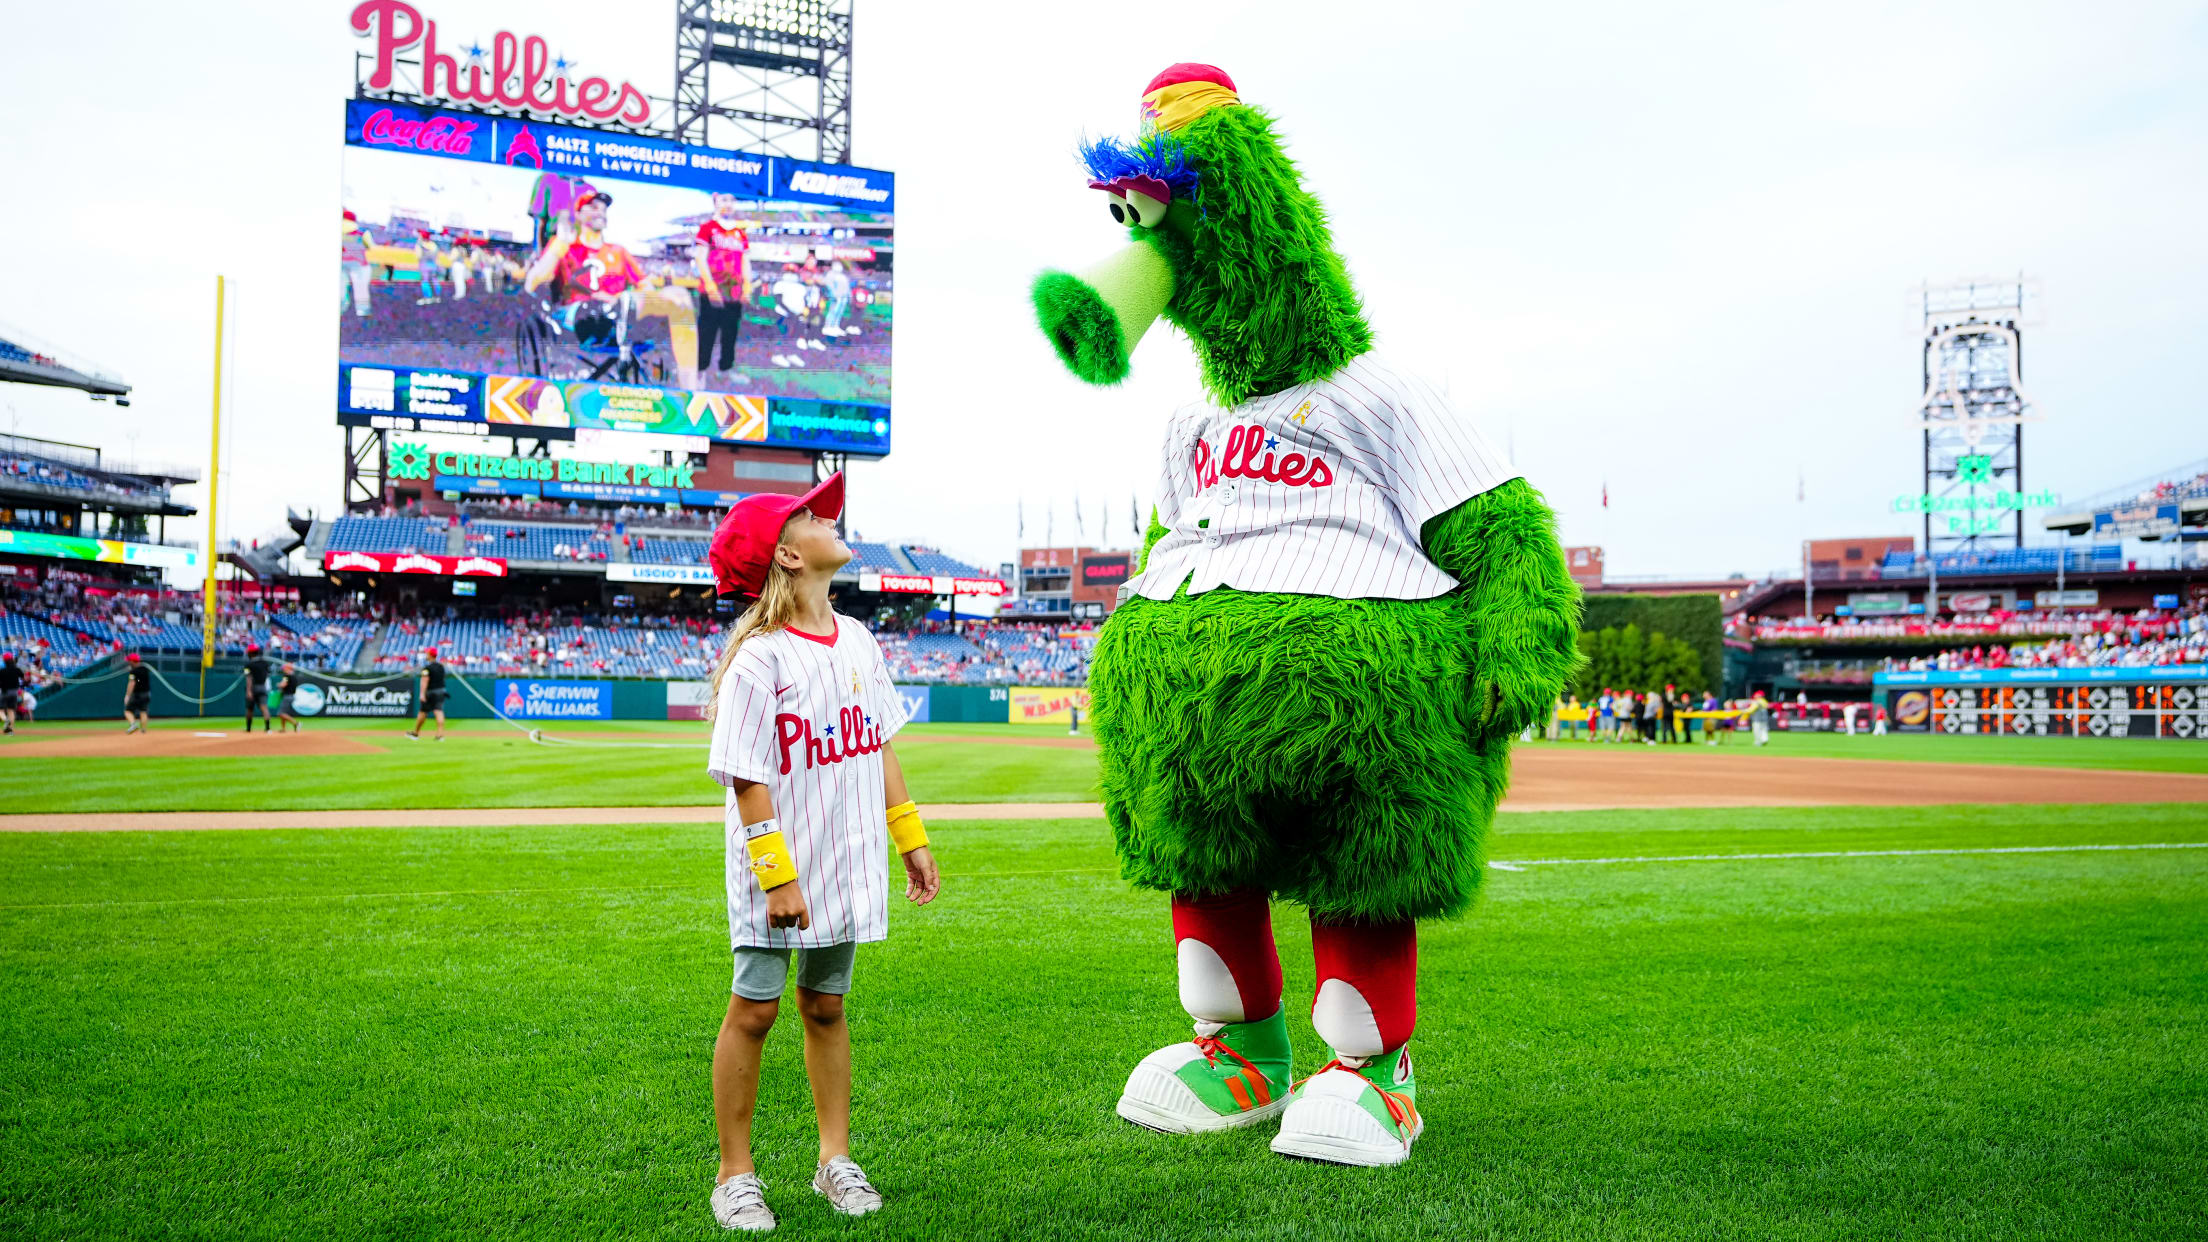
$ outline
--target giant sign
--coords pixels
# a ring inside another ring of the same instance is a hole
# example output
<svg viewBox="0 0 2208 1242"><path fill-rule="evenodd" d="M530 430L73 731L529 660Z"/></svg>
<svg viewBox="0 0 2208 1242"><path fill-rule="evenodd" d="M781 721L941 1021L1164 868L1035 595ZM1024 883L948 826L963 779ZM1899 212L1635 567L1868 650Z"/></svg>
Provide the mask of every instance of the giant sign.
<svg viewBox="0 0 2208 1242"><path fill-rule="evenodd" d="M895 178L888 172L690 146L658 138L372 98L346 104L337 414L347 425L568 439L580 429L679 435L875 457L889 453ZM515 64L482 71L509 85L495 105L571 116L528 91L529 39ZM488 84L451 90L432 22L419 20L425 80L439 96L481 104ZM356 23L410 30L420 15L393 0L377 0L356 10Z"/></svg>
<svg viewBox="0 0 2208 1242"><path fill-rule="evenodd" d="M98 539L33 531L0 529L0 553L185 570L196 569L200 563L196 549L118 540Z"/></svg>
<svg viewBox="0 0 2208 1242"><path fill-rule="evenodd" d="M424 574L470 577L508 577L508 563L503 559L468 555L456 557L415 553L388 553L345 551L325 552L323 565L326 572L353 571Z"/></svg>

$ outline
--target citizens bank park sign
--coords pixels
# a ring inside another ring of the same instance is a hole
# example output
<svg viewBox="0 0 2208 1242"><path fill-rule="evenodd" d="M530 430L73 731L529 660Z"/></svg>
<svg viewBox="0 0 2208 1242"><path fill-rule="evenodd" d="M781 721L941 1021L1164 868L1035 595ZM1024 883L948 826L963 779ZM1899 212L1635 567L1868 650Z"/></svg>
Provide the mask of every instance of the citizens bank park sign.
<svg viewBox="0 0 2208 1242"><path fill-rule="evenodd" d="M352 571L424 574L461 577L508 577L508 566L504 559L475 556L443 556L414 553L387 553L337 551L325 553L323 565L326 572Z"/></svg>

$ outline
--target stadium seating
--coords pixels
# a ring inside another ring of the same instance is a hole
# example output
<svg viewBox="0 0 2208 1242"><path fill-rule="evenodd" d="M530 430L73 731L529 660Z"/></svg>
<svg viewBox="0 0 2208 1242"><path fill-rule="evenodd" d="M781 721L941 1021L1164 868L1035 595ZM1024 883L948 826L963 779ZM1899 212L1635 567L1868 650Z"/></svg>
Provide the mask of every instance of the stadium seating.
<svg viewBox="0 0 2208 1242"><path fill-rule="evenodd" d="M82 635L44 620L18 613L0 613L0 649L17 651L22 659L35 661L51 672L69 675L104 657L108 650L105 646L85 641Z"/></svg>
<svg viewBox="0 0 2208 1242"><path fill-rule="evenodd" d="M2123 569L2122 545L2101 544L2085 549L2069 549L2067 565L2063 564L2064 548L2042 547L1996 549L1980 553L1944 553L1930 559L1909 551L1888 552L1881 566L1881 578L1924 578L1934 561L1941 576L2037 573L2054 573L2059 566L2070 572L2105 572Z"/></svg>
<svg viewBox="0 0 2208 1242"><path fill-rule="evenodd" d="M329 552L418 553L442 555L448 547L448 537L441 520L399 517L345 516L332 522L325 550Z"/></svg>
<svg viewBox="0 0 2208 1242"><path fill-rule="evenodd" d="M705 563L708 545L707 540L673 538L641 537L631 552L631 560L638 563L669 565L701 565Z"/></svg>
<svg viewBox="0 0 2208 1242"><path fill-rule="evenodd" d="M466 534L466 551L472 555L521 561L605 560L609 553L607 542L588 527L515 523L491 521L471 524ZM585 555L579 558L574 552L579 546Z"/></svg>
<svg viewBox="0 0 2208 1242"><path fill-rule="evenodd" d="M881 543L853 542L848 545L853 553L853 558L847 567L852 570L900 574L909 572L897 559L889 546Z"/></svg>
<svg viewBox="0 0 2208 1242"><path fill-rule="evenodd" d="M991 576L973 567L934 550L912 545L905 545L903 550L919 571L924 574L974 578Z"/></svg>

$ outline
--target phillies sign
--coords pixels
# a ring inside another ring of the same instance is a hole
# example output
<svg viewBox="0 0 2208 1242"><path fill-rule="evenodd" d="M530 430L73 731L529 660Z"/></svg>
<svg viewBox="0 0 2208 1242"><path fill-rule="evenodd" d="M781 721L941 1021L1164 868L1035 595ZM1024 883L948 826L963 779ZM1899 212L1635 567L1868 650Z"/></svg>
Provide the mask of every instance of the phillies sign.
<svg viewBox="0 0 2208 1242"><path fill-rule="evenodd" d="M535 35L522 38L508 31L496 32L487 50L479 44L441 48L438 25L404 0L364 0L352 10L350 21L355 34L376 38L375 66L366 86L379 91L391 89L399 53L419 47L421 95L455 102L641 126L650 119L649 98L627 81L616 86L597 76L572 84L567 75L567 61L553 59L545 40Z"/></svg>
<svg viewBox="0 0 2208 1242"><path fill-rule="evenodd" d="M415 553L385 553L340 551L325 553L324 566L326 572L347 571L434 574L444 576L480 576L505 577L508 573L506 560L476 556L449 557Z"/></svg>

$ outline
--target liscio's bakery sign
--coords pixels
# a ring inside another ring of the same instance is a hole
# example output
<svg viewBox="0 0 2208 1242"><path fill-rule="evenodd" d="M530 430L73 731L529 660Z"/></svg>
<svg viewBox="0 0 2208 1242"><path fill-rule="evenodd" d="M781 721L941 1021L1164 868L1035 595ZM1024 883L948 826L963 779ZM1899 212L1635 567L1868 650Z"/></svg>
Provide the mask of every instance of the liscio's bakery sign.
<svg viewBox="0 0 2208 1242"><path fill-rule="evenodd" d="M538 114L641 126L650 119L651 105L645 93L626 81L616 84L595 76L576 81L569 76L572 66L563 55L555 57L545 39L499 30L486 45L476 39L463 44L442 41L438 24L403 0L364 0L351 11L351 26L356 34L375 39L374 67L364 86L378 92L392 89L401 52L419 49L419 94L460 104L529 111Z"/></svg>

